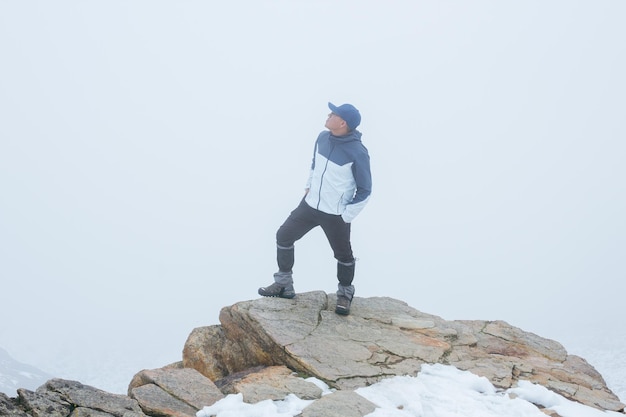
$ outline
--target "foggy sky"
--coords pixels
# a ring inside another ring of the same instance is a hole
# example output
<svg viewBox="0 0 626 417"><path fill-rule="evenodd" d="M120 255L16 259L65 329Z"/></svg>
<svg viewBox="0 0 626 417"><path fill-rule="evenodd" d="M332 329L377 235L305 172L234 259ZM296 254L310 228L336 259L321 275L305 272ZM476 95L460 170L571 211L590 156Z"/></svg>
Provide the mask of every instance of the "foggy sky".
<svg viewBox="0 0 626 417"><path fill-rule="evenodd" d="M0 2L0 319L0 345L21 361L43 367L85 355L98 364L121 354L141 367L157 367L179 360L184 341L194 327L217 324L220 307L257 297L257 287L271 283L275 268L275 231L302 197L315 140L328 114L327 102L355 104L364 116L360 129L372 160L373 191L370 203L353 223L353 247L357 258L356 297L389 296L446 319L500 319L571 346L593 342L602 331L623 334L626 237L626 78L626 4L622 1L471 1L241 1L230 2L186 1ZM296 244L295 291L336 290L335 262L322 232L316 229Z"/></svg>

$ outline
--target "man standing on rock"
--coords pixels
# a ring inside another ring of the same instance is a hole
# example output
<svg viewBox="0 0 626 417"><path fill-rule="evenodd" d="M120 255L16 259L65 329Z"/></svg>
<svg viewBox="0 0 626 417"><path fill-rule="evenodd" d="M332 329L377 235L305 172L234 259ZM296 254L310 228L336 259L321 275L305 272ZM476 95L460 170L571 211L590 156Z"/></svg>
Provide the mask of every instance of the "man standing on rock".
<svg viewBox="0 0 626 417"><path fill-rule="evenodd" d="M338 282L336 314L348 315L355 290L352 284L355 271L355 262L350 241L351 222L365 206L369 199L372 184L368 151L361 141L362 134L356 129L361 121L361 114L351 103L338 106L328 102L331 111L324 126L329 130L321 132L316 140L310 175L306 186L305 195L297 208L293 211L276 233L278 272L274 274L274 283L266 287L259 288L258 293L263 296L289 298L295 297L292 273L294 262L294 243L315 227L320 226L326 235L337 261L337 276Z"/></svg>

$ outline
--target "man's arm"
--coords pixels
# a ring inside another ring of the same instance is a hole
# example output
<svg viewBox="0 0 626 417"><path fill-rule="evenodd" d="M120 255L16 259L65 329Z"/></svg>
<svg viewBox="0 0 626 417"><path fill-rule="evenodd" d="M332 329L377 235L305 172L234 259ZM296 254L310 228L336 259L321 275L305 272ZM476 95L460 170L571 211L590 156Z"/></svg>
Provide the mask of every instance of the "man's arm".
<svg viewBox="0 0 626 417"><path fill-rule="evenodd" d="M350 223L357 216L367 203L371 194L372 184L369 155L364 147L363 151L355 161L352 167L354 177L356 185L356 191L354 197L351 202L347 205L342 217L346 223Z"/></svg>

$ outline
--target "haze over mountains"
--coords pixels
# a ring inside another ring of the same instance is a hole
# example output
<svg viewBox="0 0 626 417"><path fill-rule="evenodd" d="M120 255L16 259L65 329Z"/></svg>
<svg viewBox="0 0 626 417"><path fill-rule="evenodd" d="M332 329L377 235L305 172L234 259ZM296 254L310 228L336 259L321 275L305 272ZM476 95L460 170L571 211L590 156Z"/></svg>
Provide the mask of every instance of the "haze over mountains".
<svg viewBox="0 0 626 417"><path fill-rule="evenodd" d="M21 363L13 359L6 350L0 347L0 391L10 396L15 396L17 388L26 388L31 390L35 390L52 376L30 365Z"/></svg>
<svg viewBox="0 0 626 417"><path fill-rule="evenodd" d="M17 361L112 392L124 392L134 372L178 360L184 339L193 328L216 323L221 307L255 296L275 270L275 231L301 197L315 137L323 127L329 101L354 103L363 113L362 132L372 158L374 188L371 202L355 222L353 244L359 261L357 296L390 296L447 319L502 320L564 344L570 352L588 358L622 399L626 397L626 331L623 324L626 254L626 140L626 42L626 2L449 2L401 1L284 2L243 0L238 2L70 1L56 2L0 2L0 115L0 277L5 285L0 306L0 344ZM298 243L297 291L334 290L335 263L321 230Z"/></svg>

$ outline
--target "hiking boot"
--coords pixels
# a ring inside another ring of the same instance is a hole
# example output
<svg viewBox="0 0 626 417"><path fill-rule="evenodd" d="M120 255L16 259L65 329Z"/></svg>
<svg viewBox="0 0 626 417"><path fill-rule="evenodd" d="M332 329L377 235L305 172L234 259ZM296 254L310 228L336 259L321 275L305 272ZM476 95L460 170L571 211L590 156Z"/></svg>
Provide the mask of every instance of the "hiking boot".
<svg viewBox="0 0 626 417"><path fill-rule="evenodd" d="M337 289L336 296L337 294L337 302L335 312L337 314L344 315L348 315L350 312L351 302L355 293L355 289L353 285L343 285L339 282Z"/></svg>
<svg viewBox="0 0 626 417"><path fill-rule="evenodd" d="M293 285L283 286L280 284L275 282L270 285L266 287L262 287L258 289L258 294L262 296L269 297L277 297L291 299L295 297L295 293Z"/></svg>
<svg viewBox="0 0 626 417"><path fill-rule="evenodd" d="M335 313L341 315L349 315L350 311L351 301L348 297L344 296L338 296L336 306Z"/></svg>
<svg viewBox="0 0 626 417"><path fill-rule="evenodd" d="M290 299L295 297L295 291L293 285L293 280L291 272L284 272L280 271L274 274L274 283L266 287L259 288L258 293L263 296L270 297L277 297Z"/></svg>

